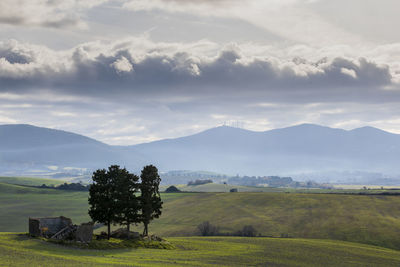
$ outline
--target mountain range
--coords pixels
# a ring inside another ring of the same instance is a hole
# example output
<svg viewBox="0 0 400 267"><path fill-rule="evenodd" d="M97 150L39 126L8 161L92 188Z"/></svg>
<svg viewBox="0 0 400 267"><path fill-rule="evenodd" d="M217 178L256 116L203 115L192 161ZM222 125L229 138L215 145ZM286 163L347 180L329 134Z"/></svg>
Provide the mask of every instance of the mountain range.
<svg viewBox="0 0 400 267"><path fill-rule="evenodd" d="M87 137L69 132L26 125L0 125L0 172L16 172L31 169L42 169L48 166L56 166L92 169L103 168L111 164L119 164L137 172L145 164L155 164L161 171L178 170L204 170L233 175L289 175L334 172L376 172L395 175L400 174L400 135L391 133L372 127L365 127L352 130L337 129L311 124L305 124L262 132L258 132L224 126L214 128L192 135L173 139L169 139L129 146L112 146Z"/></svg>

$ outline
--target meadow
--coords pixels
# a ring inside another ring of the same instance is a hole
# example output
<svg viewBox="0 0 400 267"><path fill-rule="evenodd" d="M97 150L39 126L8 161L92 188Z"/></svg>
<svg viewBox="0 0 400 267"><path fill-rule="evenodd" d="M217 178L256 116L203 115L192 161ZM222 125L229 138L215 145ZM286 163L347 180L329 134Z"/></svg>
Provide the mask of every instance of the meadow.
<svg viewBox="0 0 400 267"><path fill-rule="evenodd" d="M220 232L227 233L236 231L247 225L252 225L262 236L341 240L380 246L395 249L400 249L400 196L343 194L263 192L240 192L236 193L162 193L162 199L164 203L163 213L160 219L154 220L150 225L150 231L164 237L189 236L198 235L197 225L204 221L209 221L220 228ZM75 224L91 220L88 216L87 192L75 192L29 187L7 183L0 179L0 232L26 232L28 228L28 217L55 216L63 215L72 218ZM142 225L133 228L137 231L142 232Z"/></svg>
<svg viewBox="0 0 400 267"><path fill-rule="evenodd" d="M39 239L33 239L24 234L8 233L0 233L0 266L11 266L142 266L166 266L170 265L189 266L209 266L213 265L222 266L400 266L400 252L393 250L372 246L340 241L299 239L261 238L227 237L171 237L167 239L176 247L172 250L158 249L142 249L91 250L71 248L45 242Z"/></svg>

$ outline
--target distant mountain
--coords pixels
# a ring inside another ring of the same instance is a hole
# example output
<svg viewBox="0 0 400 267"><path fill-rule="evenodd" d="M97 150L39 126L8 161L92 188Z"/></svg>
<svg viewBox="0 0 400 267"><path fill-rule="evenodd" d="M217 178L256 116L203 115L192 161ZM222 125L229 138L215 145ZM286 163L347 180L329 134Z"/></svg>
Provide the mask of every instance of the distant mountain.
<svg viewBox="0 0 400 267"><path fill-rule="evenodd" d="M371 127L358 128L350 131L309 124L304 124L291 127L262 132L257 132L223 126L214 128L189 136L130 146L111 146L87 137L67 132L25 125L0 125L0 167L17 168L21 166L38 166L49 165L100 168L115 163L137 171L145 164L154 163L163 171L174 170L205 170L234 175L291 175L295 174L351 171L374 172L400 174L400 136Z"/></svg>
<svg viewBox="0 0 400 267"><path fill-rule="evenodd" d="M93 139L80 135L64 131L22 124L20 125L0 125L0 169L25 169L27 168L36 169L46 165L66 166L86 168L94 168L106 166L108 164L117 163L125 161L125 154L121 148L110 146ZM134 158L133 154L130 158Z"/></svg>
<svg viewBox="0 0 400 267"><path fill-rule="evenodd" d="M80 135L65 131L33 126L25 124L16 124L12 125L0 125L0 149L3 150L29 149L68 145L90 145L105 146L105 144L93 139Z"/></svg>
<svg viewBox="0 0 400 267"><path fill-rule="evenodd" d="M371 127L365 127L349 131L309 124L302 125L262 132L256 132L224 126L215 128L190 136L175 139L165 140L134 146L133 149L145 155L153 155L154 160L161 166L172 169L205 169L225 173L236 174L234 173L259 175L268 174L288 174L319 171L363 170L385 172L400 172L400 135L390 133Z"/></svg>

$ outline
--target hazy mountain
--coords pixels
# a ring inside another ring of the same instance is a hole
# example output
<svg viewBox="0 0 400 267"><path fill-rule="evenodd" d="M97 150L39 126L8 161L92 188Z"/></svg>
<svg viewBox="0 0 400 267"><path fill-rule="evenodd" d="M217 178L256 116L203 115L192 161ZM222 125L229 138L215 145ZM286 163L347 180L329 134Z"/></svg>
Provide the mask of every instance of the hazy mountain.
<svg viewBox="0 0 400 267"><path fill-rule="evenodd" d="M75 144L78 145L92 145L105 146L105 144L93 139L80 135L65 131L33 126L25 124L17 124L13 125L0 125L0 150L12 150L21 149L40 148Z"/></svg>
<svg viewBox="0 0 400 267"><path fill-rule="evenodd" d="M233 174L237 173L261 175L266 174L289 174L305 172L326 171L359 170L376 171L390 173L400 172L400 135L390 133L371 127L366 127L349 131L309 124L305 124L291 127L263 132L256 132L224 126L215 128L187 137L161 141L134 146L135 150L147 155L154 155L154 158L160 166L176 169L204 169Z"/></svg>
<svg viewBox="0 0 400 267"><path fill-rule="evenodd" d="M309 124L305 124L291 127L262 132L257 132L224 126L210 129L194 135L173 139L169 139L132 146L111 146L83 136L63 131L41 128L28 125L0 125L0 162L2 166L12 166L16 168L23 165L49 165L97 168L105 167L109 164L116 163L138 171L141 166L150 163L156 164L161 171L176 170L205 170L234 175L238 173L242 175L290 175L304 173L315 173L349 171L378 172L393 174L400 174L400 135L390 133L371 127L364 127L349 131Z"/></svg>
<svg viewBox="0 0 400 267"><path fill-rule="evenodd" d="M30 166L34 168L45 165L68 166L87 168L95 168L116 162L121 162L125 161L125 154L121 148L110 146L93 139L80 135L64 131L26 125L0 125L0 169L25 169ZM134 158L133 154L130 158Z"/></svg>

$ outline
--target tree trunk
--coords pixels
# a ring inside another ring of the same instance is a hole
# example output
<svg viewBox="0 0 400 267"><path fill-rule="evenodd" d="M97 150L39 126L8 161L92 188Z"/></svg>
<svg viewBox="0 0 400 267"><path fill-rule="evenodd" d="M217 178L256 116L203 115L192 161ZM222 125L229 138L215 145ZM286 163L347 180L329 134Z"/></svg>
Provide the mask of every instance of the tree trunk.
<svg viewBox="0 0 400 267"><path fill-rule="evenodd" d="M128 236L127 236L129 240L130 238L130 223L128 220L127 225L127 232Z"/></svg>
<svg viewBox="0 0 400 267"><path fill-rule="evenodd" d="M148 236L148 224L146 223L144 223L144 230L143 234L144 236Z"/></svg>
<svg viewBox="0 0 400 267"><path fill-rule="evenodd" d="M108 236L107 236L109 241L110 237L110 222L107 223L108 229Z"/></svg>

